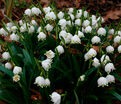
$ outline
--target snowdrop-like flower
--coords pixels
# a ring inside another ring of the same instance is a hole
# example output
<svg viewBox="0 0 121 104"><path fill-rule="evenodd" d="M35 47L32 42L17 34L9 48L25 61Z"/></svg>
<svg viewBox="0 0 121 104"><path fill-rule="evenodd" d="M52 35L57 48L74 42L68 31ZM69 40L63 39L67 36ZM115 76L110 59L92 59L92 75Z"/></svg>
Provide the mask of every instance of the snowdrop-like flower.
<svg viewBox="0 0 121 104"><path fill-rule="evenodd" d="M107 53L113 53L114 51L114 47L110 46L107 46L106 49Z"/></svg>
<svg viewBox="0 0 121 104"><path fill-rule="evenodd" d="M31 24L36 26L37 24L37 23L34 19L33 21L32 19Z"/></svg>
<svg viewBox="0 0 121 104"><path fill-rule="evenodd" d="M69 44L71 41L72 36L73 38L72 34L68 33L67 32L67 36L65 36L64 41L65 39L65 44Z"/></svg>
<svg viewBox="0 0 121 104"><path fill-rule="evenodd" d="M101 21L101 23L104 23L105 22L103 17L99 17L98 16L97 21Z"/></svg>
<svg viewBox="0 0 121 104"><path fill-rule="evenodd" d="M26 31L26 27L25 26L21 26L20 28L20 32L25 32Z"/></svg>
<svg viewBox="0 0 121 104"><path fill-rule="evenodd" d="M74 44L80 44L81 42L81 41L78 35L74 35L71 39L71 43Z"/></svg>
<svg viewBox="0 0 121 104"><path fill-rule="evenodd" d="M95 44L100 43L101 39L99 38L101 37L95 36L91 39L92 44Z"/></svg>
<svg viewBox="0 0 121 104"><path fill-rule="evenodd" d="M43 9L46 14L50 12L51 10L51 8L50 7L47 7L43 8Z"/></svg>
<svg viewBox="0 0 121 104"><path fill-rule="evenodd" d="M106 78L109 84L110 83L115 83L115 77L112 75L107 75Z"/></svg>
<svg viewBox="0 0 121 104"><path fill-rule="evenodd" d="M110 62L110 59L108 55L103 55L101 58L101 63L105 65L107 62Z"/></svg>
<svg viewBox="0 0 121 104"><path fill-rule="evenodd" d="M13 33L10 35L10 39L14 41L18 41L19 40L19 36L17 34Z"/></svg>
<svg viewBox="0 0 121 104"><path fill-rule="evenodd" d="M87 11L86 11L84 11L84 17L86 17L87 19L88 13Z"/></svg>
<svg viewBox="0 0 121 104"><path fill-rule="evenodd" d="M55 20L56 18L56 16L54 12L48 12L45 16L46 19L49 20Z"/></svg>
<svg viewBox="0 0 121 104"><path fill-rule="evenodd" d="M8 35L8 31L7 33L2 27L0 30L0 35L4 35L4 36Z"/></svg>
<svg viewBox="0 0 121 104"><path fill-rule="evenodd" d="M50 86L50 81L47 77L45 80L45 86L47 86L45 87Z"/></svg>
<svg viewBox="0 0 121 104"><path fill-rule="evenodd" d="M55 57L55 53L51 50L47 51L44 55L48 56L46 57L50 59L51 59Z"/></svg>
<svg viewBox="0 0 121 104"><path fill-rule="evenodd" d="M66 25L66 20L64 19L60 19L59 21L59 25L65 27Z"/></svg>
<svg viewBox="0 0 121 104"><path fill-rule="evenodd" d="M101 77L97 80L98 86L98 87L103 86L101 87L108 86L108 81L105 77Z"/></svg>
<svg viewBox="0 0 121 104"><path fill-rule="evenodd" d="M114 29L110 29L108 33L111 35L115 34L114 33Z"/></svg>
<svg viewBox="0 0 121 104"><path fill-rule="evenodd" d="M87 26L85 29L85 33L91 33L92 29L92 27L91 26Z"/></svg>
<svg viewBox="0 0 121 104"><path fill-rule="evenodd" d="M6 62L8 63L5 63L5 68L10 69L12 69L12 66L10 62Z"/></svg>
<svg viewBox="0 0 121 104"><path fill-rule="evenodd" d="M43 77L39 76L37 77L36 77L34 85L35 84L36 84L42 88L45 86L45 79Z"/></svg>
<svg viewBox="0 0 121 104"><path fill-rule="evenodd" d="M69 13L71 13L72 14L74 10L74 8L69 8L68 14Z"/></svg>
<svg viewBox="0 0 121 104"><path fill-rule="evenodd" d="M40 33L42 29L43 28L39 27L38 26L37 33Z"/></svg>
<svg viewBox="0 0 121 104"><path fill-rule="evenodd" d="M49 71L50 67L51 69L52 60L51 59L47 59L43 61L42 60L42 64L41 62L43 69L44 67L45 71Z"/></svg>
<svg viewBox="0 0 121 104"><path fill-rule="evenodd" d="M64 39L67 35L67 32L63 30L59 33L59 36L60 40L62 36Z"/></svg>
<svg viewBox="0 0 121 104"><path fill-rule="evenodd" d="M9 53L10 52L5 52L2 54L2 58L6 60L10 59L11 57Z"/></svg>
<svg viewBox="0 0 121 104"><path fill-rule="evenodd" d="M14 24L10 22L5 25L10 28L13 26L13 25Z"/></svg>
<svg viewBox="0 0 121 104"><path fill-rule="evenodd" d="M74 15L69 13L70 17L72 20L72 22L75 18Z"/></svg>
<svg viewBox="0 0 121 104"><path fill-rule="evenodd" d="M20 81L20 76L18 75L14 75L13 77L13 81L16 82Z"/></svg>
<svg viewBox="0 0 121 104"><path fill-rule="evenodd" d="M70 19L69 21L66 21L66 24L70 26L74 23L71 23Z"/></svg>
<svg viewBox="0 0 121 104"><path fill-rule="evenodd" d="M82 9L78 9L80 10L77 10L76 18L80 18L82 15Z"/></svg>
<svg viewBox="0 0 121 104"><path fill-rule="evenodd" d="M121 31L118 31L118 35L121 36Z"/></svg>
<svg viewBox="0 0 121 104"><path fill-rule="evenodd" d="M97 28L98 26L97 21L96 20L92 20L92 28Z"/></svg>
<svg viewBox="0 0 121 104"><path fill-rule="evenodd" d="M29 28L28 27L29 33L33 33L35 29L34 30L34 26L31 26Z"/></svg>
<svg viewBox="0 0 121 104"><path fill-rule="evenodd" d="M97 32L99 36L100 35L105 36L106 32L106 30L105 29L101 27L102 28L99 28Z"/></svg>
<svg viewBox="0 0 121 104"><path fill-rule="evenodd" d="M57 15L59 19L63 19L64 14L61 10Z"/></svg>
<svg viewBox="0 0 121 104"><path fill-rule="evenodd" d="M96 20L96 16L94 15L91 16L92 20Z"/></svg>
<svg viewBox="0 0 121 104"><path fill-rule="evenodd" d="M19 24L21 27L24 23L24 21L23 20L19 20Z"/></svg>
<svg viewBox="0 0 121 104"><path fill-rule="evenodd" d="M31 11L33 15L37 15L37 17L40 13L41 15L41 10L39 8L33 7L31 10Z"/></svg>
<svg viewBox="0 0 121 104"><path fill-rule="evenodd" d="M121 45L119 45L118 48L118 52L121 53Z"/></svg>
<svg viewBox="0 0 121 104"><path fill-rule="evenodd" d="M100 65L100 63L98 59L96 58L94 58L93 61L92 65L95 67L101 66Z"/></svg>
<svg viewBox="0 0 121 104"><path fill-rule="evenodd" d="M75 21L75 25L76 25L80 26L81 24L81 20L80 19L76 19Z"/></svg>
<svg viewBox="0 0 121 104"><path fill-rule="evenodd" d="M106 63L105 70L108 74L109 73L114 70L115 70L115 68L113 64L114 63L108 63L107 65Z"/></svg>
<svg viewBox="0 0 121 104"><path fill-rule="evenodd" d="M56 92L54 92L49 96L51 97L51 101L55 104L60 104L61 102L61 95Z"/></svg>
<svg viewBox="0 0 121 104"><path fill-rule="evenodd" d="M82 23L83 27L86 27L90 25L90 21L88 20L84 20L83 25Z"/></svg>
<svg viewBox="0 0 121 104"><path fill-rule="evenodd" d="M56 48L56 50L57 50L59 54L63 54L64 52L64 48L60 45L59 44Z"/></svg>
<svg viewBox="0 0 121 104"><path fill-rule="evenodd" d="M81 38L84 37L84 33L80 31L78 31L78 35L80 39Z"/></svg>
<svg viewBox="0 0 121 104"><path fill-rule="evenodd" d="M15 74L18 74L22 72L22 68L18 66L15 66L13 70L14 75Z"/></svg>
<svg viewBox="0 0 121 104"><path fill-rule="evenodd" d="M17 27L16 26L12 26L11 29L12 32L16 32L17 31Z"/></svg>
<svg viewBox="0 0 121 104"><path fill-rule="evenodd" d="M81 75L80 77L80 81L84 81L85 79L85 75Z"/></svg>
<svg viewBox="0 0 121 104"><path fill-rule="evenodd" d="M42 40L42 41L46 39L46 34L45 34L42 32L41 31L37 37L38 37L38 40Z"/></svg>
<svg viewBox="0 0 121 104"><path fill-rule="evenodd" d="M114 43L120 43L121 41L121 37L120 36L116 36L114 39Z"/></svg>
<svg viewBox="0 0 121 104"><path fill-rule="evenodd" d="M31 16L32 14L31 9L26 9L24 13L26 14L24 15Z"/></svg>
<svg viewBox="0 0 121 104"><path fill-rule="evenodd" d="M48 23L45 27L47 31L52 31L53 30L53 26L49 24Z"/></svg>

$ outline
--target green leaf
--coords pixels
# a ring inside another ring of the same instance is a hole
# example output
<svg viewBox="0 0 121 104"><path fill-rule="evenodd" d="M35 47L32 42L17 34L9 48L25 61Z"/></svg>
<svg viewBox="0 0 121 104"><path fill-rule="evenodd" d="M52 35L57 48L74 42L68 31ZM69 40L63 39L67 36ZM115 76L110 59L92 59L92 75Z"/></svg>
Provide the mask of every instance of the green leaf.
<svg viewBox="0 0 121 104"><path fill-rule="evenodd" d="M79 101L78 96L75 90L74 89L74 93L76 100L76 104L80 104Z"/></svg>

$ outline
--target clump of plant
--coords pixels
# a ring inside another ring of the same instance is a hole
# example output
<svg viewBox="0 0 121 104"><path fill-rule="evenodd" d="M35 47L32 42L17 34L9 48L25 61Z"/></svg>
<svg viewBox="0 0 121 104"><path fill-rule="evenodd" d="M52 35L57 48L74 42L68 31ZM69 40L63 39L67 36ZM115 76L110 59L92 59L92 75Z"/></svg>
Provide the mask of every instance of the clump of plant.
<svg viewBox="0 0 121 104"><path fill-rule="evenodd" d="M79 9L71 8L60 11L57 10L54 4L47 7L43 8L39 4L35 6L32 6L28 9L25 10L22 20L18 22L13 21L8 18L10 22L6 24L0 29L0 33L3 37L0 42L5 46L1 48L1 52L2 56L0 66L1 73L0 78L0 88L1 92L0 95L0 99L10 104L52 104L50 103L59 104L87 104L106 103L111 104L111 101L121 100L121 91L120 86L117 85L121 79L119 75L118 75L121 71L121 67L120 63L121 59L121 31L116 28L112 29L109 27L102 27L102 23L105 22L103 18L99 16L89 14L85 9Z"/></svg>

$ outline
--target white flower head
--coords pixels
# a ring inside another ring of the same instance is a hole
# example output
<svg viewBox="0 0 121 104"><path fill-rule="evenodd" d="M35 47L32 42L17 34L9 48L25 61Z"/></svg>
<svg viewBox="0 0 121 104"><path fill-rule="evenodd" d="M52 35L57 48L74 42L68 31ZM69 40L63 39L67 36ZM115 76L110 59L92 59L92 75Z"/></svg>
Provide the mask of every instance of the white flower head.
<svg viewBox="0 0 121 104"><path fill-rule="evenodd" d="M76 19L75 21L75 25L76 25L80 26L81 24L81 20L80 19Z"/></svg>
<svg viewBox="0 0 121 104"><path fill-rule="evenodd" d="M74 15L70 13L69 14L69 15L72 21L75 19Z"/></svg>
<svg viewBox="0 0 121 104"><path fill-rule="evenodd" d="M106 31L105 28L101 28L103 27L99 28L97 32L99 34L97 35L105 36L106 35Z"/></svg>
<svg viewBox="0 0 121 104"><path fill-rule="evenodd" d="M92 44L95 44L100 43L101 39L99 38L101 37L95 36L91 39Z"/></svg>
<svg viewBox="0 0 121 104"><path fill-rule="evenodd" d="M18 75L14 75L13 77L13 81L16 82L20 81L20 76Z"/></svg>
<svg viewBox="0 0 121 104"><path fill-rule="evenodd" d="M107 32L111 35L115 34L114 33L114 29L111 29Z"/></svg>
<svg viewBox="0 0 121 104"><path fill-rule="evenodd" d="M19 40L19 36L17 34L13 33L10 35L10 40L17 41Z"/></svg>
<svg viewBox="0 0 121 104"><path fill-rule="evenodd" d="M80 81L84 81L85 79L85 75L81 75L80 77Z"/></svg>
<svg viewBox="0 0 121 104"><path fill-rule="evenodd" d="M78 35L74 35L71 39L71 43L74 44L80 44L81 42L81 41Z"/></svg>
<svg viewBox="0 0 121 104"><path fill-rule="evenodd" d="M121 41L121 37L120 36L116 36L114 39L114 43L120 43Z"/></svg>
<svg viewBox="0 0 121 104"><path fill-rule="evenodd" d="M32 15L37 15L37 17L40 13L41 15L41 10L39 8L35 7L34 7L31 9Z"/></svg>
<svg viewBox="0 0 121 104"><path fill-rule="evenodd" d="M49 20L55 20L56 18L56 16L54 12L48 12L45 16L46 19Z"/></svg>
<svg viewBox="0 0 121 104"><path fill-rule="evenodd" d="M91 26L87 26L85 29L85 33L91 33L92 29L92 27Z"/></svg>
<svg viewBox="0 0 121 104"><path fill-rule="evenodd" d="M12 66L10 62L6 62L8 63L5 63L5 68L10 69L12 69Z"/></svg>
<svg viewBox="0 0 121 104"><path fill-rule="evenodd" d="M18 74L22 72L22 68L17 66L15 66L13 70L14 75L15 74Z"/></svg>
<svg viewBox="0 0 121 104"><path fill-rule="evenodd" d="M61 102L61 95L56 92L54 92L49 96L51 97L51 101L55 104L60 104Z"/></svg>
<svg viewBox="0 0 121 104"><path fill-rule="evenodd" d="M14 24L10 22L5 25L10 28L13 26L13 25Z"/></svg>
<svg viewBox="0 0 121 104"><path fill-rule="evenodd" d="M47 59L43 61L42 60L42 64L41 62L43 69L44 67L45 71L49 71L50 67L51 69L52 60L51 59Z"/></svg>
<svg viewBox="0 0 121 104"><path fill-rule="evenodd" d="M79 19L82 15L82 9L78 9L80 10L77 10L76 18L78 18Z"/></svg>
<svg viewBox="0 0 121 104"><path fill-rule="evenodd" d="M103 55L101 58L101 62L104 66L107 62L110 62L110 59L108 55Z"/></svg>
<svg viewBox="0 0 121 104"><path fill-rule="evenodd" d="M46 34L45 34L42 32L41 31L37 37L38 37L38 40L42 40L42 41L46 39Z"/></svg>
<svg viewBox="0 0 121 104"><path fill-rule="evenodd" d="M11 31L15 33L17 31L17 27L16 26L12 26L11 29Z"/></svg>
<svg viewBox="0 0 121 104"><path fill-rule="evenodd" d="M47 31L52 31L53 30L53 26L49 24L48 23L45 27Z"/></svg>
<svg viewBox="0 0 121 104"><path fill-rule="evenodd" d="M65 19L60 19L59 21L59 25L65 27L66 25L67 24Z"/></svg>
<svg viewBox="0 0 121 104"><path fill-rule="evenodd" d="M34 19L33 21L32 19L31 24L36 26L37 24L37 23Z"/></svg>
<svg viewBox="0 0 121 104"><path fill-rule="evenodd" d="M95 67L101 66L100 65L100 64L99 60L95 57L93 60L92 66L93 65Z"/></svg>
<svg viewBox="0 0 121 104"><path fill-rule="evenodd" d="M1 28L0 31L0 35L2 35L7 36L8 34L8 33L5 29Z"/></svg>
<svg viewBox="0 0 121 104"><path fill-rule="evenodd" d="M113 53L114 51L114 47L110 46L107 46L106 49L107 53Z"/></svg>
<svg viewBox="0 0 121 104"><path fill-rule="evenodd" d="M35 29L34 30L34 26L31 26L29 28L28 27L29 33L33 33Z"/></svg>
<svg viewBox="0 0 121 104"><path fill-rule="evenodd" d="M59 54L63 54L64 52L64 48L60 45L59 44L56 48L56 50L57 50Z"/></svg>
<svg viewBox="0 0 121 104"><path fill-rule="evenodd" d="M64 13L61 11L57 14L59 19L63 19Z"/></svg>
<svg viewBox="0 0 121 104"><path fill-rule="evenodd" d="M88 20L84 20L83 25L82 23L83 27L86 27L90 25L90 21Z"/></svg>
<svg viewBox="0 0 121 104"><path fill-rule="evenodd" d="M109 73L114 70L115 70L114 64L112 63L108 63L107 65L106 63L105 70L108 74Z"/></svg>
<svg viewBox="0 0 121 104"><path fill-rule="evenodd" d="M51 50L47 51L44 55L48 56L46 57L50 59L51 59L55 57L55 53Z"/></svg>
<svg viewBox="0 0 121 104"><path fill-rule="evenodd" d="M84 17L87 18L88 14L88 12L86 11L84 11Z"/></svg>
<svg viewBox="0 0 121 104"><path fill-rule="evenodd" d="M64 39L67 35L67 32L63 30L59 33L59 36L60 40L62 36Z"/></svg>
<svg viewBox="0 0 121 104"><path fill-rule="evenodd" d="M121 35L121 31L118 31L117 35L118 34L120 37Z"/></svg>
<svg viewBox="0 0 121 104"><path fill-rule="evenodd" d="M50 12L51 10L51 8L50 7L47 7L43 8L43 9L46 14Z"/></svg>
<svg viewBox="0 0 121 104"><path fill-rule="evenodd" d="M112 75L107 75L106 78L109 84L110 83L115 83L115 77Z"/></svg>
<svg viewBox="0 0 121 104"><path fill-rule="evenodd" d="M19 24L21 27L24 23L24 21L23 20L19 20Z"/></svg>
<svg viewBox="0 0 121 104"><path fill-rule="evenodd" d="M69 13L71 13L72 14L74 10L74 8L69 8L68 14Z"/></svg>
<svg viewBox="0 0 121 104"><path fill-rule="evenodd" d="M9 53L10 52L5 52L2 54L2 58L6 60L10 59L11 57Z"/></svg>
<svg viewBox="0 0 121 104"><path fill-rule="evenodd" d="M42 29L41 27L42 26L38 27L37 32L38 33L40 33Z"/></svg>
<svg viewBox="0 0 121 104"><path fill-rule="evenodd" d="M24 13L25 13L25 15L29 16L33 16L32 15L31 9L26 9Z"/></svg>
<svg viewBox="0 0 121 104"><path fill-rule="evenodd" d="M43 77L39 76L37 77L36 77L34 85L35 84L36 84L42 88L45 86L45 79Z"/></svg>
<svg viewBox="0 0 121 104"><path fill-rule="evenodd" d="M98 86L98 87L103 86L101 87L108 86L108 81L105 77L101 77L97 80Z"/></svg>
<svg viewBox="0 0 121 104"><path fill-rule="evenodd" d="M45 80L45 86L47 86L45 87L50 86L50 81L47 77Z"/></svg>
<svg viewBox="0 0 121 104"><path fill-rule="evenodd" d="M78 31L78 35L80 39L81 38L84 37L84 33L80 31Z"/></svg>
<svg viewBox="0 0 121 104"><path fill-rule="evenodd" d="M118 52L121 53L121 45L119 45L118 48Z"/></svg>

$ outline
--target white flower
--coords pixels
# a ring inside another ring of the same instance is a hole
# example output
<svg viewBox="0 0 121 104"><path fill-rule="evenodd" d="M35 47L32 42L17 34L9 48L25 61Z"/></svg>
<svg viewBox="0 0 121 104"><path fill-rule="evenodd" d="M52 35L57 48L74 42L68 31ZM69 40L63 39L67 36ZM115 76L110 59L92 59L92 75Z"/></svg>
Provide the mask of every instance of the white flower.
<svg viewBox="0 0 121 104"><path fill-rule="evenodd" d="M64 13L61 11L57 14L59 19L63 19Z"/></svg>
<svg viewBox="0 0 121 104"><path fill-rule="evenodd" d="M36 26L37 24L37 23L34 19L33 21L32 19L31 24Z"/></svg>
<svg viewBox="0 0 121 104"><path fill-rule="evenodd" d="M81 42L81 41L78 35L74 35L71 39L71 43L74 44L80 44Z"/></svg>
<svg viewBox="0 0 121 104"><path fill-rule="evenodd" d="M99 38L101 37L95 36L91 39L92 44L95 44L100 43L101 39Z"/></svg>
<svg viewBox="0 0 121 104"><path fill-rule="evenodd" d="M18 66L15 66L13 70L14 75L15 74L18 74L22 72L22 68Z"/></svg>
<svg viewBox="0 0 121 104"><path fill-rule="evenodd" d="M20 32L25 32L26 31L26 27L25 26L21 26L20 28Z"/></svg>
<svg viewBox="0 0 121 104"><path fill-rule="evenodd" d="M49 96L51 97L51 101L55 104L60 104L61 102L61 95L56 92L54 92Z"/></svg>
<svg viewBox="0 0 121 104"><path fill-rule="evenodd" d="M33 33L35 29L34 30L34 26L31 26L29 28L28 27L29 33Z"/></svg>
<svg viewBox="0 0 121 104"><path fill-rule="evenodd" d="M73 22L74 18L75 19L74 15L69 13L70 16Z"/></svg>
<svg viewBox="0 0 121 104"><path fill-rule="evenodd" d="M5 52L2 54L2 58L6 60L10 59L11 57L9 53L10 52Z"/></svg>
<svg viewBox="0 0 121 104"><path fill-rule="evenodd" d="M99 28L97 32L99 36L100 35L105 36L106 32L105 28L101 28L103 27Z"/></svg>
<svg viewBox="0 0 121 104"><path fill-rule="evenodd" d="M92 20L92 26L93 28L97 28L98 26L97 21L96 20Z"/></svg>
<svg viewBox="0 0 121 104"><path fill-rule="evenodd" d="M86 17L87 19L88 13L87 11L86 11L84 11L84 17Z"/></svg>
<svg viewBox="0 0 121 104"><path fill-rule="evenodd" d="M75 21L75 25L76 25L80 26L81 24L81 20L80 19L76 19Z"/></svg>
<svg viewBox="0 0 121 104"><path fill-rule="evenodd" d="M69 44L71 41L72 36L73 38L72 34L68 33L67 34L64 39L65 39L65 44Z"/></svg>
<svg viewBox="0 0 121 104"><path fill-rule="evenodd" d="M85 75L81 75L80 77L80 81L84 81L85 79Z"/></svg>
<svg viewBox="0 0 121 104"><path fill-rule="evenodd" d="M95 57L97 54L97 53L92 47L88 52L91 57Z"/></svg>
<svg viewBox="0 0 121 104"><path fill-rule="evenodd" d="M44 67L45 71L49 71L50 67L51 69L52 60L51 59L47 59L43 61L42 60L42 64L41 62L43 69Z"/></svg>
<svg viewBox="0 0 121 104"><path fill-rule="evenodd" d="M45 16L46 19L49 20L55 20L56 18L56 16L54 12L48 12Z"/></svg>
<svg viewBox="0 0 121 104"><path fill-rule="evenodd" d="M20 76L18 75L14 75L13 77L13 81L16 82L20 81Z"/></svg>
<svg viewBox="0 0 121 104"><path fill-rule="evenodd" d="M26 9L24 13L26 14L24 15L31 16L32 14L31 9Z"/></svg>
<svg viewBox="0 0 121 104"><path fill-rule="evenodd" d="M81 38L84 37L84 33L80 31L78 31L78 35L80 39Z"/></svg>
<svg viewBox="0 0 121 104"><path fill-rule="evenodd" d="M80 18L82 15L82 9L78 9L80 10L77 10L76 18Z"/></svg>
<svg viewBox="0 0 121 104"><path fill-rule="evenodd" d="M19 40L19 36L17 34L13 33L10 35L10 39L14 41L18 41Z"/></svg>
<svg viewBox="0 0 121 104"><path fill-rule="evenodd" d="M121 45L119 45L118 48L118 52L121 53Z"/></svg>
<svg viewBox="0 0 121 104"><path fill-rule="evenodd" d="M120 36L116 36L114 39L114 43L120 43L121 41L121 37Z"/></svg>
<svg viewBox="0 0 121 104"><path fill-rule="evenodd" d="M67 24L65 19L60 19L59 21L59 25L65 27L66 25Z"/></svg>
<svg viewBox="0 0 121 104"><path fill-rule="evenodd" d="M82 31L84 34L85 30L82 26Z"/></svg>
<svg viewBox="0 0 121 104"><path fill-rule="evenodd" d="M19 20L19 24L21 27L24 23L24 21L23 20Z"/></svg>
<svg viewBox="0 0 121 104"><path fill-rule="evenodd" d="M106 78L105 77L101 77L97 80L98 86L98 87L103 86L101 87L108 86L108 82Z"/></svg>
<svg viewBox="0 0 121 104"><path fill-rule="evenodd" d="M8 31L7 33L2 27L0 30L0 35L4 35L4 36L8 35Z"/></svg>
<svg viewBox="0 0 121 104"><path fill-rule="evenodd" d="M107 46L106 49L107 53L113 53L114 51L114 47L110 46Z"/></svg>
<svg viewBox="0 0 121 104"><path fill-rule="evenodd" d="M56 48L56 50L57 50L59 54L63 54L64 52L64 48L60 45L59 44Z"/></svg>
<svg viewBox="0 0 121 104"><path fill-rule="evenodd" d="M62 36L64 39L67 35L67 32L63 30L59 33L59 36L60 40Z"/></svg>
<svg viewBox="0 0 121 104"><path fill-rule="evenodd" d="M13 25L14 24L10 22L5 25L10 28L13 26Z"/></svg>
<svg viewBox="0 0 121 104"><path fill-rule="evenodd" d="M93 61L92 65L95 67L101 66L100 65L100 63L98 59L96 58L94 58Z"/></svg>
<svg viewBox="0 0 121 104"><path fill-rule="evenodd" d="M111 35L115 34L114 33L114 29L110 29L108 33Z"/></svg>
<svg viewBox="0 0 121 104"><path fill-rule="evenodd" d="M50 86L50 81L47 77L45 80L45 86L47 86L45 87Z"/></svg>
<svg viewBox="0 0 121 104"><path fill-rule="evenodd" d="M46 57L50 59L51 59L55 57L55 53L51 50L47 51L44 55L48 56Z"/></svg>
<svg viewBox="0 0 121 104"><path fill-rule="evenodd" d="M108 55L103 55L101 58L101 63L105 65L107 62L110 62L110 59Z"/></svg>
<svg viewBox="0 0 121 104"><path fill-rule="evenodd" d="M41 15L41 12L39 8L33 7L31 10L31 11L33 15L37 15L37 17L40 13Z"/></svg>
<svg viewBox="0 0 121 104"><path fill-rule="evenodd" d="M118 31L118 35L120 35L121 37L121 31Z"/></svg>
<svg viewBox="0 0 121 104"><path fill-rule="evenodd" d="M71 23L70 19L69 21L66 21L66 24L70 26L74 23Z"/></svg>
<svg viewBox="0 0 121 104"><path fill-rule="evenodd" d="M101 23L104 23L105 22L103 17L99 17L98 16L97 21L101 21Z"/></svg>
<svg viewBox="0 0 121 104"><path fill-rule="evenodd" d="M86 27L90 25L90 21L88 20L84 20L83 25L82 23L83 27Z"/></svg>
<svg viewBox="0 0 121 104"><path fill-rule="evenodd" d="M42 32L40 32L38 36L38 40L45 40L46 38L46 34L45 34Z"/></svg>
<svg viewBox="0 0 121 104"><path fill-rule="evenodd" d="M69 8L68 14L69 13L73 13L74 9L75 8Z"/></svg>
<svg viewBox="0 0 121 104"><path fill-rule="evenodd" d="M107 75L106 78L109 84L110 83L115 83L115 77L112 75Z"/></svg>
<svg viewBox="0 0 121 104"><path fill-rule="evenodd" d="M87 26L85 29L85 33L91 33L92 29L92 27L91 26Z"/></svg>
<svg viewBox="0 0 121 104"><path fill-rule="evenodd" d="M43 28L39 27L38 26L37 33L40 33L42 29Z"/></svg>
<svg viewBox="0 0 121 104"><path fill-rule="evenodd" d="M96 16L94 15L93 14L91 18L93 19L91 20L96 20Z"/></svg>
<svg viewBox="0 0 121 104"><path fill-rule="evenodd" d="M47 7L43 8L43 9L46 14L50 12L51 10L51 8L50 7Z"/></svg>
<svg viewBox="0 0 121 104"><path fill-rule="evenodd" d="M12 69L12 66L10 62L6 62L8 63L5 63L5 68L10 69Z"/></svg>
<svg viewBox="0 0 121 104"><path fill-rule="evenodd" d="M108 63L107 65L106 63L105 70L108 74L109 73L114 70L115 70L115 68L113 64L114 63Z"/></svg>
<svg viewBox="0 0 121 104"><path fill-rule="evenodd" d="M34 85L35 84L36 84L42 88L45 86L45 79L43 77L39 76L37 77L36 77Z"/></svg>
<svg viewBox="0 0 121 104"><path fill-rule="evenodd" d="M49 24L48 23L45 27L47 31L52 31L53 30L53 26Z"/></svg>
<svg viewBox="0 0 121 104"><path fill-rule="evenodd" d="M12 32L16 32L17 31L17 27L16 26L12 26L11 29Z"/></svg>

